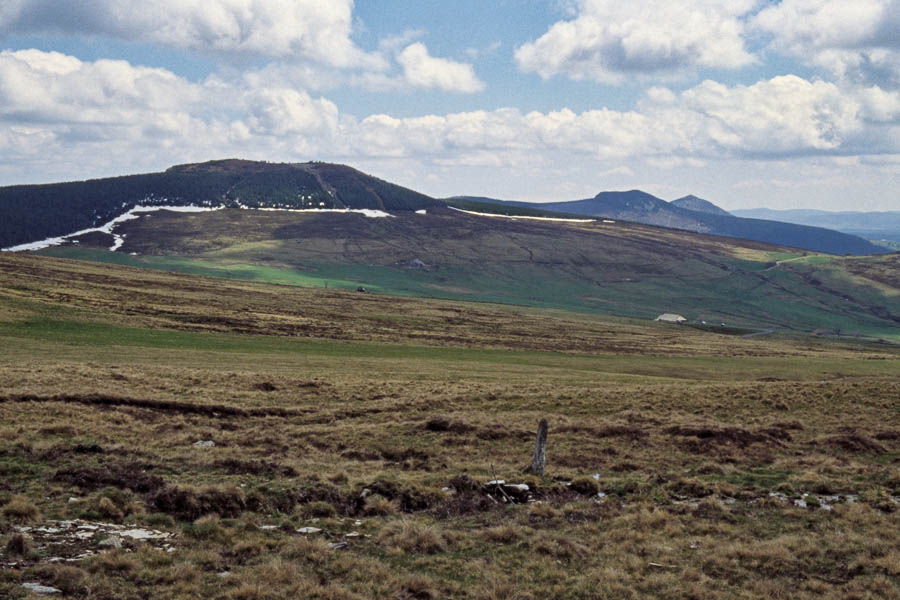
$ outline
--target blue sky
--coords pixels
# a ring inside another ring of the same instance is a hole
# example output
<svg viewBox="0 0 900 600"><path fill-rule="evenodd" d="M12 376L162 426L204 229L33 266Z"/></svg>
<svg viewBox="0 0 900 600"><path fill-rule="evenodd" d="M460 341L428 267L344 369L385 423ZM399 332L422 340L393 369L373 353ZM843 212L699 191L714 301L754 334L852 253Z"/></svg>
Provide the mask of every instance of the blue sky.
<svg viewBox="0 0 900 600"><path fill-rule="evenodd" d="M690 192L730 209L757 207L900 211L900 0L650 0L629 4L607 0L400 1L396 0L112 0L7 0L0 8L0 185L79 179L160 170L173 164L231 157L278 161L327 160L344 163L435 196L466 194L538 201L578 199L606 190L640 188L670 200Z"/></svg>

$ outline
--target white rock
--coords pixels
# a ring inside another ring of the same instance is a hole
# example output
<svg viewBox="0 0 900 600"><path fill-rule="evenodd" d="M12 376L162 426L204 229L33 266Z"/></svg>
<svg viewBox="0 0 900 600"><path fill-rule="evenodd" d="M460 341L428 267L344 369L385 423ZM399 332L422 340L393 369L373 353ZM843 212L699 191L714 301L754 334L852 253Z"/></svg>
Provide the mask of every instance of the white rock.
<svg viewBox="0 0 900 600"><path fill-rule="evenodd" d="M30 582L24 583L21 586L35 593L43 595L56 594L62 593L61 590L51 587L42 585L38 583Z"/></svg>
<svg viewBox="0 0 900 600"><path fill-rule="evenodd" d="M313 534L320 533L323 529L312 527L303 527L296 530L297 533L306 534Z"/></svg>
<svg viewBox="0 0 900 600"><path fill-rule="evenodd" d="M494 480L487 482L486 486L504 485L506 483L505 480Z"/></svg>
<svg viewBox="0 0 900 600"><path fill-rule="evenodd" d="M509 489L516 490L520 492L528 492L530 488L527 484L505 484L503 489Z"/></svg>
<svg viewBox="0 0 900 600"><path fill-rule="evenodd" d="M345 534L345 537L351 538L360 537L361 534L360 533L356 531L352 531L352 532Z"/></svg>
<svg viewBox="0 0 900 600"><path fill-rule="evenodd" d="M131 529L119 532L119 535L137 540L144 540L169 537L168 533L150 530L140 529Z"/></svg>
<svg viewBox="0 0 900 600"><path fill-rule="evenodd" d="M273 530L277 530L279 526L275 525L264 525L259 527L260 530L267 530L265 531Z"/></svg>
<svg viewBox="0 0 900 600"><path fill-rule="evenodd" d="M122 543L121 539L115 536L111 536L99 542L98 545L100 547L118 549L122 547Z"/></svg>
<svg viewBox="0 0 900 600"><path fill-rule="evenodd" d="M67 501L70 504L79 502L79 498L73 497L69 497Z"/></svg>
<svg viewBox="0 0 900 600"><path fill-rule="evenodd" d="M193 444L194 447L211 447L215 446L215 442L211 440L206 440L204 441L198 441L194 443Z"/></svg>

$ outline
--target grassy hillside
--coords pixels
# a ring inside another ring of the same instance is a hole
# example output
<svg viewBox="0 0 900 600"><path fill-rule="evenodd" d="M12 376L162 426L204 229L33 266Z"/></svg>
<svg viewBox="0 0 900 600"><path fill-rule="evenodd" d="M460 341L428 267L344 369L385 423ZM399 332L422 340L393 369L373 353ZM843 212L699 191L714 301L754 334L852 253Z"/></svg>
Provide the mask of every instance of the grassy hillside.
<svg viewBox="0 0 900 600"><path fill-rule="evenodd" d="M557 223L472 216L447 209L429 210L426 215L408 214L374 220L359 215L229 211L195 214L156 213L120 226L127 239L120 253L88 250L87 243L44 251L49 255L105 261L200 274L353 290L362 285L370 292L515 304L651 319L664 312L678 312L691 320L745 327L897 338L900 303L897 286L850 271L860 264L884 265L891 257L851 258L821 255L805 256L789 249L624 223ZM97 240L98 246L109 247L109 240Z"/></svg>
<svg viewBox="0 0 900 600"><path fill-rule="evenodd" d="M528 308L405 298L261 284L6 253L0 259L0 540L0 597L26 598L25 582L54 586L70 598L360 599L365 598L731 598L788 597L800 599L887 598L900 594L896 532L900 435L897 430L898 354L896 347L784 336L744 339L682 327ZM537 421L549 419L546 475L525 475ZM528 492L483 487L495 478L529 485ZM143 542L124 534L149 529L157 537ZM122 548L101 545L116 536Z"/></svg>

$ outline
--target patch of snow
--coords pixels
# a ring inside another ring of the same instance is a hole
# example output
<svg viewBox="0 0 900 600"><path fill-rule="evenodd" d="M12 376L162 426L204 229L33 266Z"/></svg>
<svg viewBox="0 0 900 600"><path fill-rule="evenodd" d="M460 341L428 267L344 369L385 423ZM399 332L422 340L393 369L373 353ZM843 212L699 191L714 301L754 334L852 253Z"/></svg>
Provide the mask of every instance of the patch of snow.
<svg viewBox="0 0 900 600"><path fill-rule="evenodd" d="M323 208L303 209L273 208L264 207L252 210L300 213L354 213L361 214L370 218L381 218L394 216L384 211L373 209L327 209Z"/></svg>
<svg viewBox="0 0 900 600"><path fill-rule="evenodd" d="M415 214L424 215L428 214L427 213L427 210L425 209L415 210Z"/></svg>
<svg viewBox="0 0 900 600"><path fill-rule="evenodd" d="M453 210L467 214L478 216L525 220L531 220L557 222L588 223L595 222L595 219L554 218L548 217L524 216L505 215L489 213L485 213L465 210L453 207L449 207Z"/></svg>

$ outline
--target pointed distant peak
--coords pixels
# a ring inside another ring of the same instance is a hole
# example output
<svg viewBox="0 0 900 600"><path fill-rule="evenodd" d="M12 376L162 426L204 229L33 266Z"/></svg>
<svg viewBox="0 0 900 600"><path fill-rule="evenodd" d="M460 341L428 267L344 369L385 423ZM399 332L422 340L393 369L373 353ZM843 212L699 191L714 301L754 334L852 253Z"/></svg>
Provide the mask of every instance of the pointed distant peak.
<svg viewBox="0 0 900 600"><path fill-rule="evenodd" d="M693 211L726 216L731 215L727 211L708 201L693 195L688 195L670 202L671 205L684 209Z"/></svg>

